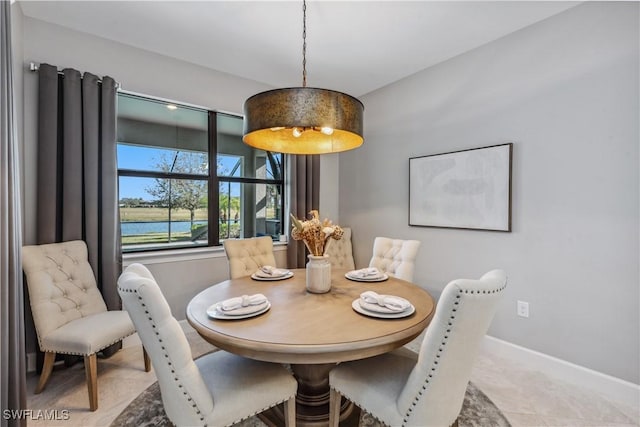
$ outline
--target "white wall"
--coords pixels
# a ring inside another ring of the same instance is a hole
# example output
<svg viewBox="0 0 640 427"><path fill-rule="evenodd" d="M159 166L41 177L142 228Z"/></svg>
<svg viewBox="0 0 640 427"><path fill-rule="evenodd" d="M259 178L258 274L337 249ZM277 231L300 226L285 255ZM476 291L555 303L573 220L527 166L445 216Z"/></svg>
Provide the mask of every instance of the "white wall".
<svg viewBox="0 0 640 427"><path fill-rule="evenodd" d="M490 335L636 384L640 382L639 207L639 4L635 2L586 2L563 13L395 83L362 98L366 107L364 147L339 155L340 223L353 228L356 265L365 266L371 255L373 237L380 235L422 240L415 280L437 296L448 281L459 277L476 278L492 268L504 268L509 276L508 290L491 327ZM509 142L514 142L513 177L513 231L509 233L408 227L408 158ZM530 302L530 318L516 317L516 299Z"/></svg>

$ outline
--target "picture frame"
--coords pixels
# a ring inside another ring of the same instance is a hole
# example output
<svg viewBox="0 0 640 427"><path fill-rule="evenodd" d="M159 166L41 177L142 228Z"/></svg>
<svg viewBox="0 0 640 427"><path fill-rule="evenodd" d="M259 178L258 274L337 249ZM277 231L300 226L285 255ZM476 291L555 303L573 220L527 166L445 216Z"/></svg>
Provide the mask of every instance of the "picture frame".
<svg viewBox="0 0 640 427"><path fill-rule="evenodd" d="M513 153L513 143L495 145L444 153L409 158L409 225L413 226L511 232L512 159Z"/></svg>

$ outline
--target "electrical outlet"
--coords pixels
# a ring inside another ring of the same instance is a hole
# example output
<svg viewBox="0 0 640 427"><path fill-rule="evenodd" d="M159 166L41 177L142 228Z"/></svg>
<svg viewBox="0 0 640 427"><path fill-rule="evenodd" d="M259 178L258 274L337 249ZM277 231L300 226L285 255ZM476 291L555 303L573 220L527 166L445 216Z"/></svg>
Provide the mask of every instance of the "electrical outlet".
<svg viewBox="0 0 640 427"><path fill-rule="evenodd" d="M529 316L529 303L527 302L517 300L517 314L518 316L528 318Z"/></svg>

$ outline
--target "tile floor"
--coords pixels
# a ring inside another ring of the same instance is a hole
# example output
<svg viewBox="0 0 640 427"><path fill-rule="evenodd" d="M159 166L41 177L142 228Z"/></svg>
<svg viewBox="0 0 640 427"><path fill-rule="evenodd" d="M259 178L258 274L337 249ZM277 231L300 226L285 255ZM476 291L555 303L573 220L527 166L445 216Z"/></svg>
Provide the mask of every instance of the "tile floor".
<svg viewBox="0 0 640 427"><path fill-rule="evenodd" d="M527 426L616 427L640 426L640 409L627 407L607 400L593 391L567 384L521 366L514 361L496 357L483 351L477 358L471 379L503 412L514 427ZM88 410L88 401L83 366L80 362L71 368L55 370L45 390L39 395L32 394L38 379L35 373L28 374L28 406L41 419L29 419L28 427L52 426L79 427L108 426L133 399L155 381L154 372L144 373L141 346L135 345L123 349L111 358L98 361L99 409L93 413ZM185 325L186 332L194 350L194 357L209 350L210 346L199 338L189 326ZM37 409L57 410L58 420L46 419Z"/></svg>
<svg viewBox="0 0 640 427"><path fill-rule="evenodd" d="M514 427L527 426L616 427L640 425L640 407L633 408L607 400L595 391L569 384L550 377L540 372L531 370L513 361L487 354L482 352L476 360L471 379L500 409Z"/></svg>

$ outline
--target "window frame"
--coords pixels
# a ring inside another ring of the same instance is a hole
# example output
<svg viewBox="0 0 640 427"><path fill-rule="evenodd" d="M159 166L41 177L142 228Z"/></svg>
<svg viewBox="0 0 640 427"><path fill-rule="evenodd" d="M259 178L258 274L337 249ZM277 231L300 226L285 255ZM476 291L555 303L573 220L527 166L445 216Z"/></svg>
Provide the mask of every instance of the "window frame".
<svg viewBox="0 0 640 427"><path fill-rule="evenodd" d="M207 182L208 210L207 214L208 228L207 244L194 244L176 245L168 243L156 246L133 248L120 244L123 253L139 253L170 250L186 250L195 248L218 247L222 245L219 234L220 230L220 212L219 189L220 183L227 183L279 185L283 193L280 199L280 210L281 214L279 230L279 235L283 233L285 220L284 216L285 208L285 168L286 156L281 153L273 153L281 156L281 164L280 179L246 177L218 176L217 151L218 143L217 120L219 114L243 119L243 115L212 110L207 108L199 107L176 101L170 101L146 95L121 91L123 95L132 96L149 100L170 103L187 107L200 109L208 114L208 157L209 166L207 175L178 172L169 172L142 170L126 168L117 168L118 180L122 177L172 179L183 179ZM118 202L121 198L118 188ZM119 226L122 222L118 217Z"/></svg>

